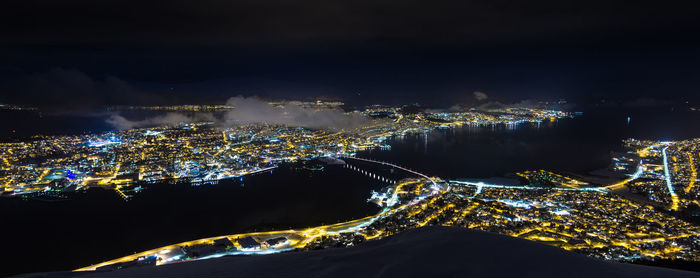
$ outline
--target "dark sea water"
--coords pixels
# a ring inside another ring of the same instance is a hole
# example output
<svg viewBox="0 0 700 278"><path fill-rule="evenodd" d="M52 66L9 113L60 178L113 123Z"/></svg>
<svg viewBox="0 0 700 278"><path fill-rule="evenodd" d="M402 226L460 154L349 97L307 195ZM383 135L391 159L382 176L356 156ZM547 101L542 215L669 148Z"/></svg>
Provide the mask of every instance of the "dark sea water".
<svg viewBox="0 0 700 278"><path fill-rule="evenodd" d="M169 244L205 237L243 232L306 227L349 220L376 213L379 209L366 201L371 191L386 186L380 182L339 166L327 166L324 171L310 171L291 165L283 165L272 172L246 177L242 182L230 180L213 185L163 184L151 185L127 203L113 191L97 189L71 195L67 200L55 202L0 198L0 213L3 260L0 276L20 273L72 269ZM700 137L700 112L673 111L667 109L598 109L584 112L582 116L539 125L525 124L509 130L502 126L441 130L426 134L391 139L392 150L362 152L358 156L392 162L431 175L447 178L485 178L527 169L546 169L583 173L605 167L610 163L610 152L621 150L621 139L633 137L642 139L673 140ZM104 121L105 117L42 116L29 112L3 112L0 116L0 139L13 140L36 134L78 134L112 129Z"/></svg>
<svg viewBox="0 0 700 278"><path fill-rule="evenodd" d="M38 112L28 111L0 111L0 140L4 141L19 140L27 138L31 136L40 134L45 135L71 135L108 131L114 128L104 122L109 115L75 115L71 114L61 115L46 115Z"/></svg>
<svg viewBox="0 0 700 278"><path fill-rule="evenodd" d="M0 275L29 272L59 270L68 270L174 243L207 237L246 232L308 227L345 221L377 213L380 209L375 205L367 202L372 190L387 186L380 182L339 166L327 166L324 171L313 171L299 168L294 165L283 165L269 173L262 173L246 177L242 180L224 180L217 184L194 186L187 184L161 184L151 185L126 203L115 191L103 189L93 189L69 195L67 200L50 202L31 200L0 198L0 217L2 224L0 235L3 239L2 249L7 253L3 257L3 266L0 270Z"/></svg>
<svg viewBox="0 0 700 278"><path fill-rule="evenodd" d="M659 140L681 140L700 137L700 112L686 111L672 111L668 109L594 109L572 119L560 119L554 122L544 122L540 124L522 124L513 129L509 129L504 126L484 127L469 127L447 130L439 130L423 135L409 136L391 139L392 151L373 151L359 155L394 162L400 165L432 175L444 178L485 178L502 175L516 171L534 169L545 169L581 173L585 173L608 166L611 160L610 152L622 150L622 140L628 138Z"/></svg>

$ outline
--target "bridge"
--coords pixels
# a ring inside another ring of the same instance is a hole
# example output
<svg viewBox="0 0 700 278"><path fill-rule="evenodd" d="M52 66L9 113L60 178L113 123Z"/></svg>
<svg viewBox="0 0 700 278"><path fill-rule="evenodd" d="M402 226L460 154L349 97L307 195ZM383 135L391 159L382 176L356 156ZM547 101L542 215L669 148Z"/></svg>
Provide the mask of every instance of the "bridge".
<svg viewBox="0 0 700 278"><path fill-rule="evenodd" d="M355 166L349 164L345 164L344 167L353 170L370 177L381 181L393 184L396 184L396 180L392 180L388 178L381 176L365 170L363 170Z"/></svg>
<svg viewBox="0 0 700 278"><path fill-rule="evenodd" d="M342 157L343 159L347 159L360 161L378 164L388 166L405 171L406 172L419 176L430 181L435 188L439 187L435 181L431 178L428 176L424 174L404 167L394 164L386 162L373 160L369 159L354 157Z"/></svg>

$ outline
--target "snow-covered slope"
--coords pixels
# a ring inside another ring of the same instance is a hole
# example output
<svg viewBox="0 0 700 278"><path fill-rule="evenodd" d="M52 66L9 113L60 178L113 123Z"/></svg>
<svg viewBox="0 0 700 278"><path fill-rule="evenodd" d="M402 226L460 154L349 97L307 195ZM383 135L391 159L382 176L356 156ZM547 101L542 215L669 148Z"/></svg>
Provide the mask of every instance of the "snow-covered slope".
<svg viewBox="0 0 700 278"><path fill-rule="evenodd" d="M700 277L698 273L628 264L607 262L590 258L549 246L525 240L479 231L458 228L440 227L425 227L405 232L382 240L370 242L350 248L288 253L247 257L237 256L161 266L133 268L110 272L89 272L81 273L61 272L28 274L21 277L115 277L119 278L132 277L341 277L540 277L594 277L636 278L649 277Z"/></svg>

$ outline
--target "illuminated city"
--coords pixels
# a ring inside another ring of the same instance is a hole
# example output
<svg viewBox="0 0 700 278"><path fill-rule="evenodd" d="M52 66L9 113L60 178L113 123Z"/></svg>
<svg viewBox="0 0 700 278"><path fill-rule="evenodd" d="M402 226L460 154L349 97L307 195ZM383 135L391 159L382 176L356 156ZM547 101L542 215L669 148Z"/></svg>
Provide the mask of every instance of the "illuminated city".
<svg viewBox="0 0 700 278"><path fill-rule="evenodd" d="M277 125L253 124L221 129L212 123L182 124L178 126L129 130L92 135L59 137L38 137L31 141L0 144L3 165L0 180L4 196L54 194L73 191L91 187L111 187L126 200L139 190L141 183L152 183L165 180L174 181L180 180L198 184L215 182L222 179L236 178L272 169L279 163L319 157L353 156L356 152L379 147L390 148L384 143L389 137L417 133L423 133L440 128L449 128L467 125L484 126L501 124L512 126L525 122L553 121L570 115L564 112L536 109L507 109L502 111L480 112L409 114L402 113L400 107L374 107L362 111L352 112L366 119L367 125L348 130L312 129ZM189 109L201 110L190 105ZM295 106L302 104L290 103Z"/></svg>
<svg viewBox="0 0 700 278"><path fill-rule="evenodd" d="M151 184L166 182L199 185L216 185L220 180L241 179L248 175L272 171L282 164L297 164L315 160L330 167L341 167L384 183L384 188L372 192L368 201L381 208L378 213L364 218L310 228L246 233L206 238L174 244L81 268L77 271L118 269L149 265L159 265L237 255L262 255L292 251L302 251L355 246L366 241L379 240L410 229L426 226L453 226L486 231L539 242L599 259L632 262L639 260L700 260L700 227L686 221L680 212L691 210L700 204L696 164L700 157L700 139L679 141L623 140L624 152L612 153L610 167L588 174L557 173L544 169L518 171L496 181L464 178L452 179L434 177L388 162L362 158L356 155L372 149L391 153L390 139L469 127L501 127L512 130L520 125L538 126L565 118L576 121L574 113L536 108L514 108L441 112L411 111L411 106L396 107L375 105L344 113L344 117L360 117L362 125L345 128L309 128L282 124L246 123L228 127L219 122L174 123L170 125L74 136L36 136L26 141L1 143L3 198L51 199L92 188L108 188L127 202ZM265 104L284 112L288 108L315 111L338 110L342 103L284 101ZM159 108L142 107L133 109L208 112L224 106L190 106ZM381 168L404 173L407 179L376 170ZM303 168L324 170L323 165ZM232 105L224 111L236 110Z"/></svg>
<svg viewBox="0 0 700 278"><path fill-rule="evenodd" d="M126 277L213 278L309 277L322 278L504 277L531 278L700 278L700 45L698 13L693 1L550 1L472 1L352 0L320 1L241 0L157 1L24 0L7 2L0 11L0 246L0 278L122 278Z"/></svg>
<svg viewBox="0 0 700 278"><path fill-rule="evenodd" d="M240 254L268 254L296 249L309 250L352 246L368 240L380 239L408 229L430 225L453 226L489 231L540 242L601 259L621 261L631 261L637 259L678 259L694 261L700 259L700 227L691 224L668 215L654 206L626 199L613 193L628 185L647 184L650 193L664 190L668 176L677 180L670 188L677 187L689 193L698 177L679 170L682 166L693 167L677 160L669 166L644 163L641 159L652 161L655 152L660 152L669 147L693 150L700 140L676 142L642 142L632 139L625 142L632 150L627 154L638 159L614 157L611 170L626 174L629 178L613 184L596 184L542 170L517 173L520 178L518 185L504 185L462 180L444 180L415 172L417 178L403 180L391 185L382 193L375 192L370 200L383 208L377 215L348 222L305 229L242 234L209 238L176 244L83 268L78 270L113 269L146 264L162 264ZM345 167L357 168L374 164L410 171L394 164L358 158L343 158ZM667 206L669 210L677 210L679 205L662 201L677 199L666 190L667 198L657 198L660 206ZM684 194L683 203L697 203L698 199ZM658 173L659 168L675 168L671 174ZM655 184L663 186L654 189Z"/></svg>

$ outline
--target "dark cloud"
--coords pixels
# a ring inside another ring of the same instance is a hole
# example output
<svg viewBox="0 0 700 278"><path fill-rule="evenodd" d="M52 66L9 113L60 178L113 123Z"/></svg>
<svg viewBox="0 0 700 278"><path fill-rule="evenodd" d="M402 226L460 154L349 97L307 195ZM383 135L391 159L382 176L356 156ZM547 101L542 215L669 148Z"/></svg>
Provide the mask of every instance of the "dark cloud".
<svg viewBox="0 0 700 278"><path fill-rule="evenodd" d="M285 46L325 43L361 43L397 40L427 43L449 44L460 43L476 44L536 40L556 41L561 39L580 41L610 38L617 36L644 36L650 33L676 32L675 27L694 22L697 14L680 0L660 4L655 1L609 1L595 0L574 2L549 0L518 2L502 0L432 1L406 0L399 2L388 0L318 1L251 0L235 1L206 0L194 2L181 0L157 1L113 0L98 1L76 0L59 1L43 0L25 0L6 2L0 14L0 30L4 35L0 40L15 43L115 43L215 45L226 44L273 47L281 44Z"/></svg>
<svg viewBox="0 0 700 278"><path fill-rule="evenodd" d="M277 0L205 1L163 0L149 1L26 0L4 2L0 14L0 101L32 103L38 101L78 107L97 104L189 103L221 102L231 95L277 96L294 99L324 95L337 96L348 102L358 99L364 103L404 103L417 102L440 105L474 101L473 96L464 92L488 91L488 99L511 103L520 99L589 98L593 100L612 97L628 100L643 96L660 98L672 93L674 98L697 97L700 81L697 65L700 60L700 37L693 35L699 27L696 11L689 1L629 1L605 0L575 1L537 0L533 1L479 0L451 1L387 0L291 1ZM31 84L16 81L34 73L56 75L52 70L80 71L62 80L72 79L76 90L66 89L69 84L47 76L42 78L61 85L29 89Z"/></svg>
<svg viewBox="0 0 700 278"><path fill-rule="evenodd" d="M1 100L6 102L38 106L45 112L64 112L92 110L98 107L105 108L101 106L133 102L157 97L132 86L123 80L113 76L107 76L103 78L93 78L82 72L74 69L54 68L46 72L36 73L20 76L12 80L0 83L0 88L7 94L2 96Z"/></svg>
<svg viewBox="0 0 700 278"><path fill-rule="evenodd" d="M664 100L648 97L642 97L631 101L624 102L623 104L624 106L633 107L641 107L639 108L648 107L668 106L672 104L673 104L673 102L668 100Z"/></svg>
<svg viewBox="0 0 700 278"><path fill-rule="evenodd" d="M484 93L479 91L474 91L473 94L474 98L478 101L482 101L488 99L488 95Z"/></svg>

